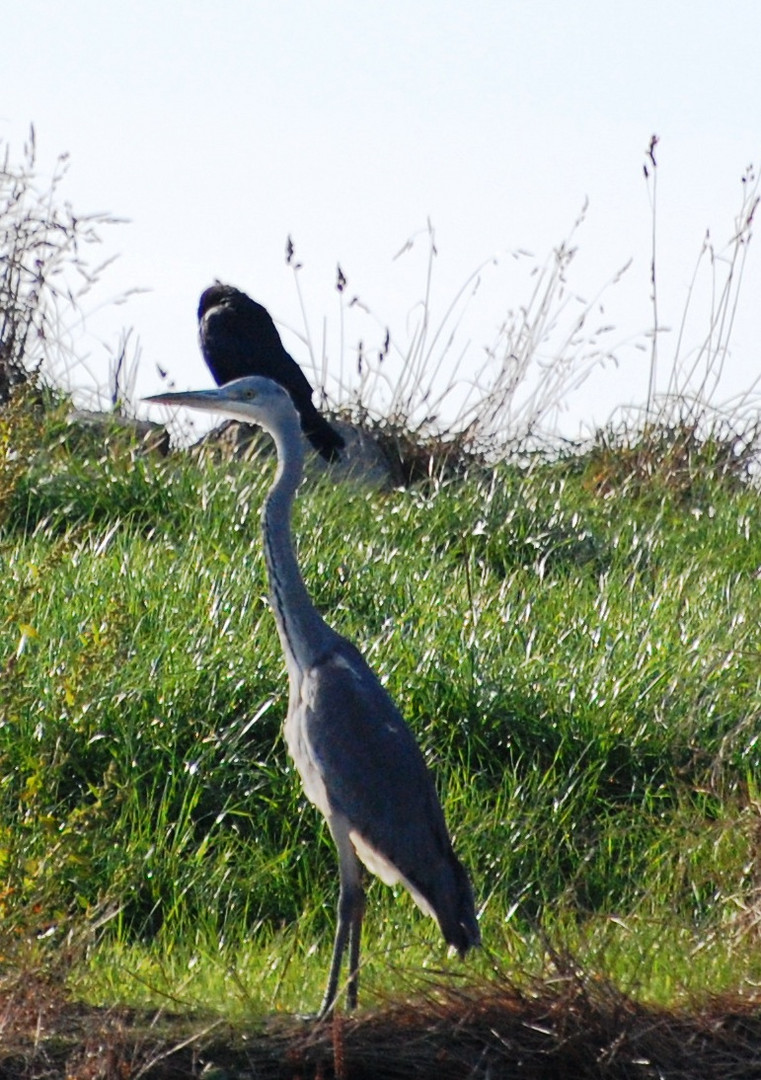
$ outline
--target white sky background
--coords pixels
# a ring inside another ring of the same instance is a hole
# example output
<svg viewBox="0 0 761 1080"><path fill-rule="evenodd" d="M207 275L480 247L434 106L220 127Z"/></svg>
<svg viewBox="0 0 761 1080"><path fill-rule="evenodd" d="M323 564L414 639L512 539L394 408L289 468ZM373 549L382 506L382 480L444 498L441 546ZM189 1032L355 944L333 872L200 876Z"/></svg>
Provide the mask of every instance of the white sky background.
<svg viewBox="0 0 761 1080"><path fill-rule="evenodd" d="M569 277L570 290L589 300L632 257L625 279L605 293L598 322L615 326L605 340L620 362L594 374L567 403L560 423L568 434L605 422L615 406L645 402L649 366L651 213L642 168L651 133L659 134L657 226L660 322L675 329L660 339L660 369L665 380L687 291L707 229L719 250L730 240L741 201L741 177L750 162L761 165L761 5L754 0L504 0L497 2L315 0L184 2L23 0L3 11L0 75L0 136L18 161L30 122L36 126L40 172L50 171L58 152L72 155L63 193L78 212L111 211L131 224L103 230L103 256L121 253L86 308L139 285L151 291L92 313L82 348L98 382L108 383L107 346L114 350L122 327L133 326L142 346L137 393L161 390L156 364L168 369L178 390L212 384L197 346L195 312L200 292L216 278L238 285L267 307L281 326L305 330L292 272L283 259L286 237L294 237L311 334L319 353L325 328L330 390L341 375L339 299L334 287L337 262L374 318L351 312L344 331L344 376L356 365L356 342L379 346L386 325L402 350L425 291L428 218L435 228L437 249L432 294L434 324L472 271L493 257L452 354L465 348L463 375L476 370L510 310L528 301L534 283L529 271L568 236L586 198L590 203ZM721 399L750 386L761 373L761 252L751 243ZM698 346L706 335L709 276L688 330L688 346ZM305 346L283 329L284 342L315 382ZM395 261L394 256L414 234L414 248ZM517 248L532 252L537 261L510 257Z"/></svg>

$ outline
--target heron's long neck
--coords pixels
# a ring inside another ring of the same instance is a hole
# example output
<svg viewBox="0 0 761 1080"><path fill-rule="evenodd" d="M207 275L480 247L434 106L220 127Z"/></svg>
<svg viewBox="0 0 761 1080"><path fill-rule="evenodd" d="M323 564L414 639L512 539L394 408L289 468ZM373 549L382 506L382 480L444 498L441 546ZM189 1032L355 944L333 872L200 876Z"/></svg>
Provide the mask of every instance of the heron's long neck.
<svg viewBox="0 0 761 1080"><path fill-rule="evenodd" d="M287 427L272 432L277 448L278 466L275 480L265 502L262 517L264 547L274 615L290 675L295 668L310 667L332 642L334 633L324 622L312 603L300 572L294 551L291 530L291 513L294 497L303 473L303 447L296 415Z"/></svg>

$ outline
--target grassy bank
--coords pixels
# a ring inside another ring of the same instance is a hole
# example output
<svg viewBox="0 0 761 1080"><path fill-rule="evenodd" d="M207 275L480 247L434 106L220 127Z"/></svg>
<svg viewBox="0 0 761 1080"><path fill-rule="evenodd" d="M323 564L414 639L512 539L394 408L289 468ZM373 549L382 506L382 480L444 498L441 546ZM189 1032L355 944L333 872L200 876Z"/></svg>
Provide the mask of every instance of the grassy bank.
<svg viewBox="0 0 761 1080"><path fill-rule="evenodd" d="M365 983L368 1004L414 989L420 969L444 983L463 977L533 979L572 963L645 1001L673 1004L707 991L744 994L761 976L757 932L761 903L759 872L761 504L756 490L709 444L643 469L629 451L601 446L551 461L506 463L451 481L381 495L317 480L303 487L295 522L304 576L327 621L358 643L398 701L432 763L459 853L474 875L486 948L466 966L446 958L433 923L378 882L369 889ZM257 514L272 473L271 459L225 466L179 454L162 460L115 436L104 443L67 427L63 410L42 412L21 400L0 418L0 566L6 593L0 636L0 845L3 964L50 972L92 1000L210 1007L229 1016L315 1008L327 966L337 889L335 856L326 829L303 795L279 734L287 700L284 668L267 602Z"/></svg>

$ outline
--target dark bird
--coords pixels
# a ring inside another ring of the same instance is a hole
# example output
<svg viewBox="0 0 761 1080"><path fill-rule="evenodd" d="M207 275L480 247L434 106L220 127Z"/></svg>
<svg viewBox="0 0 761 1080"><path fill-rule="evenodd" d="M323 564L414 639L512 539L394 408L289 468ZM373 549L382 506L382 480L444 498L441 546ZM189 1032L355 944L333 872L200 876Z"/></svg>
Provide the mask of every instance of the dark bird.
<svg viewBox="0 0 761 1080"><path fill-rule="evenodd" d="M325 817L338 850L339 870L338 916L331 967L320 1015L327 1015L334 1007L344 952L349 951L348 1007L357 1006L361 923L365 904L360 862L387 884L403 883L421 909L436 919L444 937L462 956L480 941L472 889L467 873L454 852L434 783L419 747L400 712L356 647L327 625L311 601L298 566L291 535L291 515L294 496L303 474L303 448L298 418L288 394L272 380L250 376L211 390L161 394L147 400L226 414L235 419L260 425L274 438L278 457L277 473L263 509L262 527L272 606L289 676L289 705L283 733L307 795Z"/></svg>
<svg viewBox="0 0 761 1080"><path fill-rule="evenodd" d="M313 389L297 363L284 348L274 322L266 309L243 292L229 285L218 283L205 290L201 296L198 311L200 346L205 360L217 384L222 385L241 377L255 375L271 378L287 390L299 414L301 426L305 436L326 461L334 461L345 444L343 438L319 412L312 402Z"/></svg>

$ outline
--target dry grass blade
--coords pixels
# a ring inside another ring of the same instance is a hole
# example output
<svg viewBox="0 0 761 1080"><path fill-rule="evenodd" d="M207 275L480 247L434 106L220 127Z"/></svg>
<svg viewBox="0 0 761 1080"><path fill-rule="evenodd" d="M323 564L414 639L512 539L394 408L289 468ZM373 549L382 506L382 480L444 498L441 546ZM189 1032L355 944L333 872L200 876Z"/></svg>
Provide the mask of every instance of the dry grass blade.
<svg viewBox="0 0 761 1080"><path fill-rule="evenodd" d="M121 222L109 214L77 215L69 204L63 201L59 191L68 170L68 155L59 155L49 179L43 182L38 174L35 132L32 127L20 163L12 163L8 146L0 163L0 383L0 403L7 400L14 387L26 381L31 372L42 372L51 385L71 385L74 370L85 371L85 361L76 354L73 342L85 322L83 303L112 259L94 266L87 256L100 242L99 228ZM120 344L113 362L111 396L123 401L133 390L134 367L139 354L132 356L127 333ZM94 372L87 372L88 380L99 393L103 379Z"/></svg>

